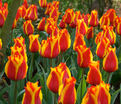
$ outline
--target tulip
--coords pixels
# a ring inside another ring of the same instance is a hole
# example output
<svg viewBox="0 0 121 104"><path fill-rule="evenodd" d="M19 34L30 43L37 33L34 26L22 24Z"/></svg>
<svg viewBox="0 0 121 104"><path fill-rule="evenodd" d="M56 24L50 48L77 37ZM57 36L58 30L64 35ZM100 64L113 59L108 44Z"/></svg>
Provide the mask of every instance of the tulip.
<svg viewBox="0 0 121 104"><path fill-rule="evenodd" d="M94 27L98 25L99 21L98 20L98 12L96 10L92 10L91 13L91 15L88 22L89 22L90 25Z"/></svg>
<svg viewBox="0 0 121 104"><path fill-rule="evenodd" d="M90 17L90 14L85 14L87 15L82 14L82 19L83 17L84 21L88 27L88 21Z"/></svg>
<svg viewBox="0 0 121 104"><path fill-rule="evenodd" d="M90 48L88 48L85 46L80 45L76 47L76 50L78 54L77 59L77 63L80 67L84 68L88 67L90 62L93 60L93 56L91 51Z"/></svg>
<svg viewBox="0 0 121 104"><path fill-rule="evenodd" d="M67 27L67 25L63 20L62 18L59 24L59 27L63 29Z"/></svg>
<svg viewBox="0 0 121 104"><path fill-rule="evenodd" d="M110 104L111 102L111 96L109 92L109 84L104 84L106 83L102 82L98 85L96 86L91 86L91 87L87 89L87 92L84 97L81 104Z"/></svg>
<svg viewBox="0 0 121 104"><path fill-rule="evenodd" d="M59 93L58 104L75 104L76 102L76 91L75 87L76 79L73 77L69 77L71 78L67 78L64 83L65 84L62 84L59 88Z"/></svg>
<svg viewBox="0 0 121 104"><path fill-rule="evenodd" d="M72 23L73 19L74 12L73 9L67 9L65 12L65 14L63 18L65 23L69 24Z"/></svg>
<svg viewBox="0 0 121 104"><path fill-rule="evenodd" d="M40 7L44 8L47 7L47 0L39 0L39 3Z"/></svg>
<svg viewBox="0 0 121 104"><path fill-rule="evenodd" d="M88 40L94 37L93 28L94 27L89 27L91 28L88 28L86 35L86 37Z"/></svg>
<svg viewBox="0 0 121 104"><path fill-rule="evenodd" d="M116 33L121 36L121 21L117 23L116 29Z"/></svg>
<svg viewBox="0 0 121 104"><path fill-rule="evenodd" d="M79 33L85 35L86 34L88 29L86 24L83 19L77 21L76 33Z"/></svg>
<svg viewBox="0 0 121 104"><path fill-rule="evenodd" d="M60 47L61 52L65 52L69 47L70 49L71 44L71 40L69 32L68 33L67 29L62 29L61 31L60 29L59 35L60 39L59 37Z"/></svg>
<svg viewBox="0 0 121 104"><path fill-rule="evenodd" d="M29 50L32 52L38 52L39 50L39 48L40 44L38 39L39 37L38 33L37 35L29 35Z"/></svg>
<svg viewBox="0 0 121 104"><path fill-rule="evenodd" d="M23 5L27 10L28 6L27 0L24 0Z"/></svg>
<svg viewBox="0 0 121 104"><path fill-rule="evenodd" d="M99 21L100 25L101 30L102 29L104 25L109 26L110 24L110 19L108 15L104 14L100 19L100 23Z"/></svg>
<svg viewBox="0 0 121 104"><path fill-rule="evenodd" d="M118 70L118 59L115 52L116 50L116 48L109 48L107 53L103 60L103 68L105 71L111 73L109 72L113 72L117 70Z"/></svg>
<svg viewBox="0 0 121 104"><path fill-rule="evenodd" d="M37 6L35 5L31 5L27 10L25 19L36 20L37 20L38 16L37 15Z"/></svg>
<svg viewBox="0 0 121 104"><path fill-rule="evenodd" d="M47 40L42 40L40 47L40 55L47 58L53 58L57 57L60 52L60 47L58 37L49 37L51 38L47 38Z"/></svg>
<svg viewBox="0 0 121 104"><path fill-rule="evenodd" d="M28 20L24 22L23 26L23 30L26 35L29 35L34 33L34 26L32 25L32 21L30 20Z"/></svg>
<svg viewBox="0 0 121 104"><path fill-rule="evenodd" d="M2 48L2 39L0 39L0 51Z"/></svg>
<svg viewBox="0 0 121 104"><path fill-rule="evenodd" d="M48 3L47 6L45 13L47 15L49 15L51 6L52 6L52 3Z"/></svg>
<svg viewBox="0 0 121 104"><path fill-rule="evenodd" d="M0 11L0 27L2 27L3 26L6 19L1 10Z"/></svg>
<svg viewBox="0 0 121 104"><path fill-rule="evenodd" d="M57 36L58 36L59 32L59 28L55 25L50 25L50 31L51 29L50 33L50 37Z"/></svg>
<svg viewBox="0 0 121 104"><path fill-rule="evenodd" d="M104 58L105 54L106 56L107 49L110 45L110 42L108 38L104 37L97 45L96 52L97 56L99 56L99 58Z"/></svg>
<svg viewBox="0 0 121 104"><path fill-rule="evenodd" d="M42 100L43 96L42 97L41 85L39 88L38 83L39 82L34 83L30 82L27 82L25 89L25 92L23 96L22 103L23 104L42 104Z"/></svg>
<svg viewBox="0 0 121 104"><path fill-rule="evenodd" d="M103 32L100 32L96 35L95 42L97 45L103 38Z"/></svg>
<svg viewBox="0 0 121 104"><path fill-rule="evenodd" d="M43 31L45 30L45 17L43 17L40 21L37 27L38 30Z"/></svg>
<svg viewBox="0 0 121 104"><path fill-rule="evenodd" d="M59 10L59 3L61 2L57 1L52 1L52 5L57 9Z"/></svg>
<svg viewBox="0 0 121 104"><path fill-rule="evenodd" d="M73 45L73 50L77 51L76 50L76 47L80 45L86 45L85 41L84 40L84 36L81 34L76 34L76 35Z"/></svg>
<svg viewBox="0 0 121 104"><path fill-rule="evenodd" d="M113 27L111 26L104 26L103 29L103 36L108 38L110 40L110 44L113 45L116 41L116 35L113 30Z"/></svg>
<svg viewBox="0 0 121 104"><path fill-rule="evenodd" d="M93 85L97 85L100 84L101 80L102 82L102 77L99 67L100 69L99 62L100 61L91 61L93 62L89 63L89 71L87 76L87 80L86 80L89 84Z"/></svg>
<svg viewBox="0 0 121 104"><path fill-rule="evenodd" d="M21 80L25 78L26 76L28 67L26 61L22 55L19 48L18 48L14 54L8 57L8 60L5 66L5 72L8 78L12 80Z"/></svg>

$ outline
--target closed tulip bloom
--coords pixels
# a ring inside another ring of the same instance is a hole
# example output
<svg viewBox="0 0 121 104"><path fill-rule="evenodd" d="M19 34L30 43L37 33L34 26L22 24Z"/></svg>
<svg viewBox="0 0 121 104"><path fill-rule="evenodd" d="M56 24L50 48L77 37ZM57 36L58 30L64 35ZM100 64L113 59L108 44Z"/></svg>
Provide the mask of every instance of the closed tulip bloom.
<svg viewBox="0 0 121 104"><path fill-rule="evenodd" d="M113 27L111 26L104 26L103 29L103 36L108 38L110 40L110 44L113 45L116 41L116 35L114 31L113 32Z"/></svg>
<svg viewBox="0 0 121 104"><path fill-rule="evenodd" d="M39 35L37 35L39 34L35 35L31 34L33 35L29 35L29 50L32 52L38 52L39 50L39 45L40 47L39 39L38 41Z"/></svg>
<svg viewBox="0 0 121 104"><path fill-rule="evenodd" d="M103 38L103 31L99 32L97 35L96 33L95 43L98 44Z"/></svg>
<svg viewBox="0 0 121 104"><path fill-rule="evenodd" d="M118 22L116 28L116 33L121 36L121 22Z"/></svg>
<svg viewBox="0 0 121 104"><path fill-rule="evenodd" d="M45 30L45 17L43 17L40 21L37 27L38 30L43 31Z"/></svg>
<svg viewBox="0 0 121 104"><path fill-rule="evenodd" d="M52 6L52 3L51 2L47 4L47 7L45 13L47 15L49 15L51 6Z"/></svg>
<svg viewBox="0 0 121 104"><path fill-rule="evenodd" d="M0 39L0 51L2 48L2 39Z"/></svg>
<svg viewBox="0 0 121 104"><path fill-rule="evenodd" d="M88 22L89 22L90 25L94 27L98 25L99 24L98 17L98 12L96 10L92 10L91 13L91 15Z"/></svg>
<svg viewBox="0 0 121 104"><path fill-rule="evenodd" d="M52 5L57 9L59 9L59 6L60 2L58 1L52 1Z"/></svg>
<svg viewBox="0 0 121 104"><path fill-rule="evenodd" d="M2 27L3 26L6 19L1 10L0 11L0 27Z"/></svg>
<svg viewBox="0 0 121 104"><path fill-rule="evenodd" d="M25 78L26 76L28 67L26 62L24 58L20 52L19 53L20 49L19 47L14 54L8 57L8 60L5 66L5 72L8 78L12 80L21 80Z"/></svg>
<svg viewBox="0 0 121 104"><path fill-rule="evenodd" d="M96 53L99 58L104 58L105 54L106 56L107 49L110 45L110 42L108 38L105 37L97 44Z"/></svg>
<svg viewBox="0 0 121 104"><path fill-rule="evenodd" d="M63 29L67 27L67 25L64 21L62 18L59 24L59 27Z"/></svg>
<svg viewBox="0 0 121 104"><path fill-rule="evenodd" d="M91 28L88 28L86 35L86 37L88 40L94 37L93 28L94 27L89 27Z"/></svg>
<svg viewBox="0 0 121 104"><path fill-rule="evenodd" d="M54 58L58 56L60 52L60 48L59 41L58 37L49 37L51 38L47 38L47 40L42 40L40 47L40 55L47 58Z"/></svg>
<svg viewBox="0 0 121 104"><path fill-rule="evenodd" d="M81 34L76 34L76 35L73 45L73 50L77 51L76 50L76 47L80 45L86 45L84 38L85 37Z"/></svg>
<svg viewBox="0 0 121 104"><path fill-rule="evenodd" d="M23 5L27 10L28 6L27 0L24 0Z"/></svg>
<svg viewBox="0 0 121 104"><path fill-rule="evenodd" d="M69 32L68 33L67 29L62 29L61 31L60 29L59 36L60 48L61 52L65 52L69 47L70 49L71 44L71 40Z"/></svg>
<svg viewBox="0 0 121 104"><path fill-rule="evenodd" d="M101 80L102 82L102 77L99 67L100 69L99 62L100 61L91 61L93 62L89 63L89 71L87 76L87 80L86 80L89 84L93 85L97 85L100 84Z"/></svg>
<svg viewBox="0 0 121 104"><path fill-rule="evenodd" d="M59 93L58 104L75 104L76 102L76 91L75 87L76 79L73 77L69 77L71 78L67 78L64 83L65 84L62 84L59 88Z"/></svg>
<svg viewBox="0 0 121 104"><path fill-rule="evenodd" d="M74 13L73 9L67 9L65 12L65 14L63 18L65 23L69 24L73 21L73 17Z"/></svg>
<svg viewBox="0 0 121 104"><path fill-rule="evenodd" d="M107 53L103 60L103 68L105 71L111 73L109 72L113 72L117 70L118 70L118 59L115 52L116 50L116 48L109 48Z"/></svg>
<svg viewBox="0 0 121 104"><path fill-rule="evenodd" d="M51 68L51 71L47 79L47 86L49 89L50 90L55 93L58 93L59 87L61 84L61 69L57 69L55 66L55 68Z"/></svg>
<svg viewBox="0 0 121 104"><path fill-rule="evenodd" d="M32 25L32 21L30 20L28 20L24 22L23 26L23 30L26 35L29 35L34 33L34 26Z"/></svg>
<svg viewBox="0 0 121 104"><path fill-rule="evenodd" d="M50 34L50 37L57 36L59 35L59 28L55 25L51 25L50 28L52 30Z"/></svg>
<svg viewBox="0 0 121 104"><path fill-rule="evenodd" d="M80 45L76 47L76 50L78 54L77 57L77 63L79 66L83 68L87 68L88 67L90 62L93 60L93 56L91 51L90 48L88 48L85 46Z"/></svg>
<svg viewBox="0 0 121 104"><path fill-rule="evenodd" d="M85 23L86 23L87 27L89 24L88 23L89 17L90 19L90 14L85 14L87 15L82 14L82 18L83 18ZM85 16L83 16L83 15L84 15Z"/></svg>
<svg viewBox="0 0 121 104"><path fill-rule="evenodd" d="M39 82L34 83L30 82L27 82L25 89L25 92L23 96L22 103L23 104L42 104L42 99L43 97L41 89L41 85L39 88L38 83Z"/></svg>
<svg viewBox="0 0 121 104"><path fill-rule="evenodd" d="M47 0L39 0L39 3L40 7L44 8L47 7Z"/></svg>
<svg viewBox="0 0 121 104"><path fill-rule="evenodd" d="M100 23L99 21L100 25L101 30L102 29L104 25L109 26L110 24L110 20L109 15L104 14L100 19Z"/></svg>
<svg viewBox="0 0 121 104"><path fill-rule="evenodd" d="M110 88L109 84L104 84L106 83L102 82L100 84L96 86L92 86L89 88L88 88L87 92L84 97L81 104L110 104L111 102L111 96L109 92L109 86Z"/></svg>
<svg viewBox="0 0 121 104"><path fill-rule="evenodd" d="M88 28L86 24L83 19L77 21L76 33L79 33L85 35L87 32Z"/></svg>
<svg viewBox="0 0 121 104"><path fill-rule="evenodd" d="M37 6L35 5L31 5L27 10L26 16L25 19L36 20L38 19L37 10Z"/></svg>

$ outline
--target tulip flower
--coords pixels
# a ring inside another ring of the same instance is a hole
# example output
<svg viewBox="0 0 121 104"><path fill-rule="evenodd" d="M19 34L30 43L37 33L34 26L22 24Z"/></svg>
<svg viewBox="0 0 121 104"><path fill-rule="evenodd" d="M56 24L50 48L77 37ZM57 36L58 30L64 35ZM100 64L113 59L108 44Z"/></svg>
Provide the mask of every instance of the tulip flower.
<svg viewBox="0 0 121 104"><path fill-rule="evenodd" d="M65 14L63 18L65 23L69 24L73 21L73 17L74 13L73 9L67 9L65 12Z"/></svg>
<svg viewBox="0 0 121 104"><path fill-rule="evenodd" d="M113 72L117 70L118 70L118 59L115 52L116 50L116 48L109 48L107 53L103 60L103 68L105 71L111 73L109 72Z"/></svg>
<svg viewBox="0 0 121 104"><path fill-rule="evenodd" d="M84 36L81 34L76 34L76 35L73 45L73 50L77 51L76 50L76 47L80 45L86 45L85 41L84 40Z"/></svg>
<svg viewBox="0 0 121 104"><path fill-rule="evenodd" d="M59 10L59 3L61 2L57 1L52 1L52 5L57 9Z"/></svg>
<svg viewBox="0 0 121 104"><path fill-rule="evenodd" d="M50 33L50 37L57 36L59 35L59 28L55 25L50 25L50 31L51 29Z"/></svg>
<svg viewBox="0 0 121 104"><path fill-rule="evenodd" d="M39 0L39 3L40 7L44 8L47 7L47 0Z"/></svg>
<svg viewBox="0 0 121 104"><path fill-rule="evenodd" d="M5 66L5 72L8 78L12 80L21 80L25 78L26 76L28 67L26 61L22 55L20 51L22 51L18 48L14 54L8 57L8 60Z"/></svg>
<svg viewBox="0 0 121 104"><path fill-rule="evenodd" d="M24 22L23 26L23 30L26 35L29 35L34 33L34 26L32 25L32 21L30 20L28 20Z"/></svg>
<svg viewBox="0 0 121 104"><path fill-rule="evenodd" d="M23 5L27 10L28 6L27 0L24 0Z"/></svg>
<svg viewBox="0 0 121 104"><path fill-rule="evenodd" d="M38 52L39 50L39 48L40 44L38 39L39 37L38 33L37 35L29 35L29 50L32 52Z"/></svg>
<svg viewBox="0 0 121 104"><path fill-rule="evenodd" d="M85 14L87 15L82 14L82 19L83 17L84 21L88 27L88 21L90 17L90 14Z"/></svg>
<svg viewBox="0 0 121 104"><path fill-rule="evenodd" d="M87 89L87 92L84 97L81 104L110 104L111 102L111 96L109 92L109 84L105 84L104 82L101 82L100 85L95 86L91 86L91 87Z"/></svg>
<svg viewBox="0 0 121 104"><path fill-rule="evenodd" d="M36 20L37 20L38 17L37 12L37 6L35 5L31 5L27 10L26 14L25 19Z"/></svg>
<svg viewBox="0 0 121 104"><path fill-rule="evenodd" d="M45 30L45 17L43 17L40 21L37 27L38 30L43 31Z"/></svg>
<svg viewBox="0 0 121 104"><path fill-rule="evenodd" d="M60 48L59 41L58 37L49 37L51 38L47 38L47 40L42 40L40 47L40 55L47 58L53 58L57 57L60 52Z"/></svg>
<svg viewBox="0 0 121 104"><path fill-rule="evenodd" d="M52 3L51 2L47 4L47 7L45 13L47 15L49 15L51 6L52 6Z"/></svg>
<svg viewBox="0 0 121 104"><path fill-rule="evenodd" d="M2 39L0 39L0 49L2 49Z"/></svg>
<svg viewBox="0 0 121 104"><path fill-rule="evenodd" d="M88 22L89 22L90 25L94 27L98 25L99 24L98 17L98 12L96 10L92 10L91 13L91 15Z"/></svg>
<svg viewBox="0 0 121 104"><path fill-rule="evenodd" d="M65 63L60 63L57 67L53 68L51 68L51 71L47 79L47 86L49 89L50 90L55 93L58 93L59 87L61 84L65 82L66 78L72 77L71 76L71 74L69 69L68 68Z"/></svg>
<svg viewBox="0 0 121 104"><path fill-rule="evenodd" d="M86 24L83 19L77 21L76 33L79 33L85 35L86 34L88 29Z"/></svg>
<svg viewBox="0 0 121 104"><path fill-rule="evenodd" d="M110 45L110 42L108 38L105 37L97 44L96 53L99 58L104 58L105 54L106 56L107 49Z"/></svg>
<svg viewBox="0 0 121 104"><path fill-rule="evenodd" d="M93 56L91 51L90 48L88 48L85 46L80 45L76 47L76 50L78 54L77 59L77 63L80 67L84 68L88 67L90 62L93 60Z"/></svg>
<svg viewBox="0 0 121 104"><path fill-rule="evenodd" d="M98 44L103 38L103 32L102 31L100 32L97 34L96 33L95 43Z"/></svg>
<svg viewBox="0 0 121 104"><path fill-rule="evenodd" d="M58 104L75 104L76 102L76 91L75 87L76 79L73 77L69 77L71 78L67 78L64 83L65 84L62 84L59 88L59 93Z"/></svg>
<svg viewBox="0 0 121 104"><path fill-rule="evenodd" d="M43 97L41 89L41 85L39 88L38 83L39 82L34 83L30 82L27 82L25 89L25 92L23 96L22 103L23 104L42 104L42 99Z"/></svg>
<svg viewBox="0 0 121 104"><path fill-rule="evenodd" d="M110 19L108 15L104 14L100 19L100 23L99 21L100 25L101 30L102 29L104 25L109 26L110 24Z"/></svg>
<svg viewBox="0 0 121 104"><path fill-rule="evenodd" d="M116 29L116 33L121 36L121 21L117 23Z"/></svg>
<svg viewBox="0 0 121 104"><path fill-rule="evenodd" d="M64 21L62 18L59 24L59 27L63 29L67 27L67 25Z"/></svg>
<svg viewBox="0 0 121 104"><path fill-rule="evenodd" d="M103 29L103 36L108 38L110 40L110 44L113 45L116 41L116 35L113 30L113 27L111 26L104 26Z"/></svg>
<svg viewBox="0 0 121 104"><path fill-rule="evenodd" d="M60 30L59 34L59 38L60 48L61 52L65 52L69 47L70 49L71 44L71 40L69 32L68 33L67 29L64 29Z"/></svg>
<svg viewBox="0 0 121 104"><path fill-rule="evenodd" d="M1 10L0 11L0 27L2 27L3 26L6 19Z"/></svg>
<svg viewBox="0 0 121 104"><path fill-rule="evenodd" d="M91 28L88 28L86 35L86 37L88 40L94 37L93 28L94 27L89 27Z"/></svg>
<svg viewBox="0 0 121 104"><path fill-rule="evenodd" d="M99 68L100 66L99 65L99 61L91 61L93 62L89 63L89 71L87 76L87 80L86 80L89 84L93 85L97 85L100 84L101 80L102 82L102 76Z"/></svg>

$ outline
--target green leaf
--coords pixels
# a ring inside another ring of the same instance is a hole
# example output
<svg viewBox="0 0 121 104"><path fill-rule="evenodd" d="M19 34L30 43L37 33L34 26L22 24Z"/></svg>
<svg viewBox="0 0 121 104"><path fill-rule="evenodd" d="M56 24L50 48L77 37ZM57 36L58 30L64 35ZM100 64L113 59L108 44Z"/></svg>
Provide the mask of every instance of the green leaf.
<svg viewBox="0 0 121 104"><path fill-rule="evenodd" d="M115 104L115 101L118 95L121 91L121 88L119 89L112 94L111 100L111 104Z"/></svg>

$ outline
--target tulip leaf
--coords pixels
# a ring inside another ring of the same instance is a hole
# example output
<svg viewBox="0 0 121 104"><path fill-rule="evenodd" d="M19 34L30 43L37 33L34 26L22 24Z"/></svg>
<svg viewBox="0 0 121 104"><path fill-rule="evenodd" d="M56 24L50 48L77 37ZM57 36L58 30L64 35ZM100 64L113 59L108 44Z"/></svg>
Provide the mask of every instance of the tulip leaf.
<svg viewBox="0 0 121 104"><path fill-rule="evenodd" d="M86 81L84 75L83 78L83 82L82 84L82 80L81 80L79 85L77 89L77 96L78 100L77 98L77 104L81 104L81 100L83 97L86 91ZM81 87L82 87L82 88L81 89ZM81 93L81 91L82 91L82 92ZM82 97L82 98L81 99L81 97Z"/></svg>
<svg viewBox="0 0 121 104"><path fill-rule="evenodd" d="M115 101L118 95L121 91L121 88L119 89L112 94L111 99L111 104L115 104Z"/></svg>

